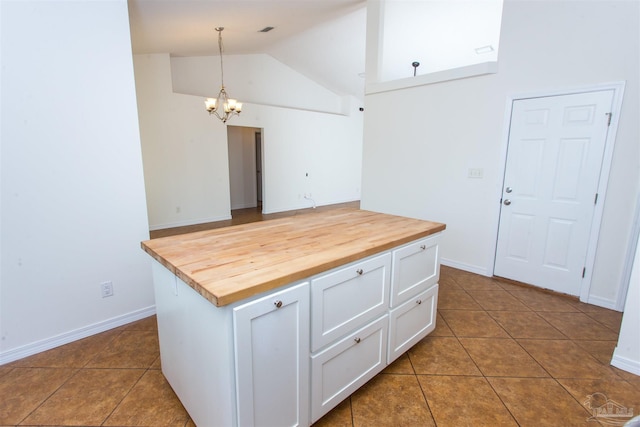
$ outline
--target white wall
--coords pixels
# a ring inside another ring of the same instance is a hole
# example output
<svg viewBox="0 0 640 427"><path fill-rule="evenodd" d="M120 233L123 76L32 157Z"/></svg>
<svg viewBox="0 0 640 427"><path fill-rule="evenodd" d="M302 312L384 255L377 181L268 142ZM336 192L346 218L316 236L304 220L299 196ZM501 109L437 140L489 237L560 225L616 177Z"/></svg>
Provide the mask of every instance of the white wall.
<svg viewBox="0 0 640 427"><path fill-rule="evenodd" d="M420 64L416 70L416 75L436 72L484 62L497 60L499 48L500 26L503 0L483 0L429 1L412 0L394 1L383 1L384 15L381 56L380 81L394 80L413 76L414 69L412 63L417 60ZM476 53L476 48L483 48L491 46L491 50L481 54Z"/></svg>
<svg viewBox="0 0 640 427"><path fill-rule="evenodd" d="M622 273L633 215L633 198L628 194L637 194L640 169L639 88L639 3L626 1L538 1L506 0L503 9L498 74L459 80L366 96L364 138L362 208L445 222L448 229L444 239L442 255L445 262L483 274L492 274L501 187L504 148L505 106L508 96L539 91L551 91L601 83L627 80L592 281L590 300L613 307L623 287ZM467 179L468 168L483 168L484 179ZM403 105L402 114L389 114L392 105Z"/></svg>
<svg viewBox="0 0 640 427"><path fill-rule="evenodd" d="M229 179L226 127L212 121L205 109L203 98L173 93L171 85L170 58L168 54L135 55L134 60L138 109L144 168L149 223L151 230L221 220L230 218Z"/></svg>
<svg viewBox="0 0 640 427"><path fill-rule="evenodd" d="M640 332L640 310L638 310L640 303L640 240L635 250L635 254L623 317L618 342L612 358L612 365L640 376Z"/></svg>
<svg viewBox="0 0 640 427"><path fill-rule="evenodd" d="M230 217L230 200L227 137L227 127L216 118L209 116L204 108L203 97L173 93L170 58L168 54L134 55L139 113L150 227L156 229L218 220ZM282 93L291 91L287 99L304 100L304 108L286 108L244 102L242 115L230 119L228 125L263 128L263 212L268 213L311 207L311 202L304 199L304 193L311 193L317 205L323 205L358 200L360 196L362 149L362 113L358 111L359 104L354 98L349 98L347 115L322 112L325 98L315 107L312 102L319 88L316 83L309 81L307 86L298 82L295 87L289 87L291 69L285 68L282 75L271 73L272 81L264 83ZM193 74L185 64L201 65L201 57L191 61L179 61L181 66L173 68L181 77L174 76L173 81L186 81ZM227 85L228 92L243 102L242 94L253 82L245 81L235 86ZM195 93L211 93L205 88L194 87L195 80L189 84ZM228 67L225 59L225 74L233 74L234 68ZM334 94L333 98L338 105L343 98ZM258 102L267 102L263 97ZM256 67L263 63L261 58Z"/></svg>
<svg viewBox="0 0 640 427"><path fill-rule="evenodd" d="M256 154L256 141L255 134L259 129L234 126L227 126L230 181L230 200L232 210L237 209L257 207Z"/></svg>
<svg viewBox="0 0 640 427"><path fill-rule="evenodd" d="M106 2L48 1L1 2L2 101L1 196L0 364L153 314L154 302L149 258L140 248L140 241L148 239L148 232L126 0L113 0ZM99 284L104 281L113 281L114 296L102 299Z"/></svg>

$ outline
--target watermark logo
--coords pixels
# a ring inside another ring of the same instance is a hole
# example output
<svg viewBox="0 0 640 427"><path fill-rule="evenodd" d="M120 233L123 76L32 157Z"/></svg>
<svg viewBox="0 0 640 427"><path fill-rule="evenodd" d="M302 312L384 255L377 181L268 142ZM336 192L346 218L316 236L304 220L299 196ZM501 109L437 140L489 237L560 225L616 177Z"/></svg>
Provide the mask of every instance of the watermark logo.
<svg viewBox="0 0 640 427"><path fill-rule="evenodd" d="M586 400L582 404L591 411L592 415L591 417L587 418L587 421L596 421L608 426L622 426L633 417L633 408L628 408L613 400L607 398L607 396L602 393L597 392L590 395L586 396Z"/></svg>

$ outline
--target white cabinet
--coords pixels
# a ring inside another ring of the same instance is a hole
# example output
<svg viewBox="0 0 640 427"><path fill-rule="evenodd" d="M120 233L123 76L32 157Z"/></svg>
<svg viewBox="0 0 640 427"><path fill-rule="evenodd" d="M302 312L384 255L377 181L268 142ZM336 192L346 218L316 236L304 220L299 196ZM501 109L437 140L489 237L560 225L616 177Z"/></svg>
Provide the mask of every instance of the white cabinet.
<svg viewBox="0 0 640 427"><path fill-rule="evenodd" d="M316 355L312 356L311 398L312 406L311 412L312 422L316 421L343 400L359 388L386 366L386 354L388 315L384 316L355 331Z"/></svg>
<svg viewBox="0 0 640 427"><path fill-rule="evenodd" d="M309 283L304 283L237 307L233 309L234 327L234 343L236 370L237 419L240 426L302 426L308 424L309 392Z"/></svg>
<svg viewBox="0 0 640 427"><path fill-rule="evenodd" d="M216 307L155 260L154 281L162 366L162 371L196 424L209 427L254 426L304 426L314 422L346 398L435 328L439 270L439 233L305 279L233 304Z"/></svg>
<svg viewBox="0 0 640 427"><path fill-rule="evenodd" d="M403 304L391 311L389 321L388 363L391 363L428 334L435 329L437 309L438 284L410 299Z"/></svg>
<svg viewBox="0 0 640 427"><path fill-rule="evenodd" d="M352 330L379 316L387 311L390 279L391 255L388 253L362 261L350 264L346 268L341 268L312 280L311 289L312 309L311 313L312 323L312 351L316 351Z"/></svg>

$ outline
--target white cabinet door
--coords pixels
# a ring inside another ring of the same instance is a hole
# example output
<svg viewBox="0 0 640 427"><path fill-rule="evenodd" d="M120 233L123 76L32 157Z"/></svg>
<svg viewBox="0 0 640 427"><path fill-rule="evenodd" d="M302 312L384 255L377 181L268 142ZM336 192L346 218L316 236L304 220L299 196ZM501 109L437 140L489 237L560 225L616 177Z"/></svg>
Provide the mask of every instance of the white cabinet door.
<svg viewBox="0 0 640 427"><path fill-rule="evenodd" d="M311 287L312 309L311 321L312 333L312 352L319 349L387 311L389 290L391 258L389 253L350 265L312 280Z"/></svg>
<svg viewBox="0 0 640 427"><path fill-rule="evenodd" d="M312 422L316 421L383 369L386 365L386 356L388 321L388 314L380 318L353 333L316 355L312 356L311 403L311 410Z"/></svg>
<svg viewBox="0 0 640 427"><path fill-rule="evenodd" d="M309 420L309 283L301 284L234 308L234 342L236 362L236 375L237 417L239 426L283 427L288 426L308 426Z"/></svg>
<svg viewBox="0 0 640 427"><path fill-rule="evenodd" d="M412 296L429 288L438 282L439 276L439 235L435 235L409 244L403 247L393 251L393 271L391 289L391 307L395 307L406 301Z"/></svg>
<svg viewBox="0 0 640 427"><path fill-rule="evenodd" d="M399 307L391 311L389 324L388 359L389 364L405 352L428 334L435 329L437 308L438 284L407 301Z"/></svg>

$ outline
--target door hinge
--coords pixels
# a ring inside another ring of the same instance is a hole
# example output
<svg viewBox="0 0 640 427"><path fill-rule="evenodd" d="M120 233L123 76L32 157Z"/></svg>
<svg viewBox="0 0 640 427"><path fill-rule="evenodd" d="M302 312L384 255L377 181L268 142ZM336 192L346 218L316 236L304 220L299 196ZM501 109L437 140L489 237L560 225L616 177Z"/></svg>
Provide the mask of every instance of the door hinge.
<svg viewBox="0 0 640 427"><path fill-rule="evenodd" d="M594 205L597 204L598 198L598 193L596 193L594 199Z"/></svg>
<svg viewBox="0 0 640 427"><path fill-rule="evenodd" d="M582 276L582 278L584 278L586 273L586 267L583 267Z"/></svg>
<svg viewBox="0 0 640 427"><path fill-rule="evenodd" d="M608 126L610 126L612 118L612 113L610 112L605 114L608 116L607 125Z"/></svg>

